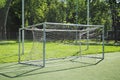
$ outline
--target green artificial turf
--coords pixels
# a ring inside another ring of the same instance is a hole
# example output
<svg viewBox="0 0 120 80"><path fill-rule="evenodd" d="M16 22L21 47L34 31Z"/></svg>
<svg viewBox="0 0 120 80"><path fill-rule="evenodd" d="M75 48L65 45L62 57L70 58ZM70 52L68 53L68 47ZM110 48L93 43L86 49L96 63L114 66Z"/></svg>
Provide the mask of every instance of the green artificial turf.
<svg viewBox="0 0 120 80"><path fill-rule="evenodd" d="M90 64L88 63L86 64L78 62L67 62L72 64L63 63L61 62L62 65L60 65L59 61L58 64L57 62L55 67L54 63L52 63L50 64L54 66L51 66L43 68L38 67L34 66L22 65L23 64L11 63L0 64L0 80L120 80L120 52L115 52L117 53L113 53L105 54L105 59L98 64Z"/></svg>

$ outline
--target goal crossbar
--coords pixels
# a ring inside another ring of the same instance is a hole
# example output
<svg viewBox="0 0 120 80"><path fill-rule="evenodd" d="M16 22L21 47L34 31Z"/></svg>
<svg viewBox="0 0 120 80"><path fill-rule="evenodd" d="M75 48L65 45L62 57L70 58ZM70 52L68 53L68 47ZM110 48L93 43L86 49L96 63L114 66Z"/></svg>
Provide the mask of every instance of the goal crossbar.
<svg viewBox="0 0 120 80"><path fill-rule="evenodd" d="M65 23L55 23L49 22L45 22L43 23L39 23L34 25L30 25L26 27L20 29L26 29L38 26L45 25L43 24L48 25L54 25L67 26L74 26L79 27L77 26L86 27L104 27L104 25L90 25L78 24Z"/></svg>
<svg viewBox="0 0 120 80"><path fill-rule="evenodd" d="M69 30L65 29L67 30L61 29L45 29L45 32L80 32L91 31L97 29L98 27L94 28L89 28L82 30L71 30L67 29ZM33 30L38 31L44 31L44 29L34 28L28 29L30 28L26 29L28 28L24 29L25 30L31 30L35 31Z"/></svg>

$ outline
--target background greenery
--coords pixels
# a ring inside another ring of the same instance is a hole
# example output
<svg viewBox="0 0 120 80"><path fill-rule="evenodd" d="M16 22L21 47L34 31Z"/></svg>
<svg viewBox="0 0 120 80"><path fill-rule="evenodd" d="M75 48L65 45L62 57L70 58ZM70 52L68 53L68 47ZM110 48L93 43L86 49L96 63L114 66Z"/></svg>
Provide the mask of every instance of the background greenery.
<svg viewBox="0 0 120 80"><path fill-rule="evenodd" d="M30 25L47 21L48 22L61 22L72 23L87 24L87 7L87 0L66 0L66 3L65 0L25 0L25 26ZM119 5L120 3L116 3L116 0L90 0L90 24L94 24L105 25L105 35L107 35L107 31L110 30L114 30L114 25L115 26L120 24L120 7ZM10 39L15 39L17 38L18 30L21 26L22 18L22 0L1 0L0 3L0 24L0 30L2 33L1 38L5 36L3 35L7 34L7 38ZM7 6L11 6L10 7L7 19L7 24L6 26L3 24L4 22L6 11L8 10ZM115 27L115 31L116 30L119 30L119 25L117 28L117 29ZM5 32L6 29L6 33ZM14 33L14 37L13 35Z"/></svg>

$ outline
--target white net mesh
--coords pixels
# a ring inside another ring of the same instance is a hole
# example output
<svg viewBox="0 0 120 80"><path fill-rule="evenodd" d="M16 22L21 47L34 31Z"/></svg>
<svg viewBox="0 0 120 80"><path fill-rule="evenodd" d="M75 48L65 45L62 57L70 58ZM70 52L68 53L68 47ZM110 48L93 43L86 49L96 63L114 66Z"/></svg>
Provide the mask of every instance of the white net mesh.
<svg viewBox="0 0 120 80"><path fill-rule="evenodd" d="M44 54L45 56L45 60L47 60L47 62L46 63L52 60L56 60L59 59L73 61L90 62L96 62L101 59L103 59L103 52L104 54L103 46L104 48L103 41L103 26L97 25L85 25L73 24L55 23L43 23L43 25L41 26L36 25L32 26L29 26L29 28L26 28L24 29L25 33L25 43L24 41L25 47L25 53L21 56L26 56L25 59L26 60L38 60L42 62L43 60ZM43 45L44 43L45 45L45 46ZM45 52L43 51L44 49L45 51ZM32 40L33 38L33 42ZM32 36L34 37L31 37Z"/></svg>
<svg viewBox="0 0 120 80"><path fill-rule="evenodd" d="M29 30L24 30L24 50L25 48L24 53L21 52L20 58L20 62L23 63L33 65L43 66L43 61L42 63L43 57L43 49L42 44L43 46L42 41L42 39L43 33L44 32L33 29L27 29ZM20 44L21 44L21 49L23 46L22 45L22 41Z"/></svg>

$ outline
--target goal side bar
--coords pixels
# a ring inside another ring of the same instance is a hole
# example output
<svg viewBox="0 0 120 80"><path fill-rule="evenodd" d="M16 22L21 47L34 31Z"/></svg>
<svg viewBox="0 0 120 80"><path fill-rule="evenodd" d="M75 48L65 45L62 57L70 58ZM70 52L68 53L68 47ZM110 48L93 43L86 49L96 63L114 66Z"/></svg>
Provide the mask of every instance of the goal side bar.
<svg viewBox="0 0 120 80"><path fill-rule="evenodd" d="M46 45L46 34L45 31L43 31L43 41L42 42L43 42L43 51L42 54L43 54L43 58L42 58L42 64L39 65L35 65L35 64L29 64L25 62L22 62L21 55L24 55L24 54L22 54L23 51L22 51L23 49L22 49L23 48L21 43L22 43L22 31L26 30L24 28L21 28L19 29L19 41L18 41L18 62L19 64L25 64L25 65L41 66L41 67L45 67L45 54L46 52L45 51L46 51L46 46L45 46ZM45 30L45 27L44 27L44 30ZM45 26L45 25L44 25Z"/></svg>

